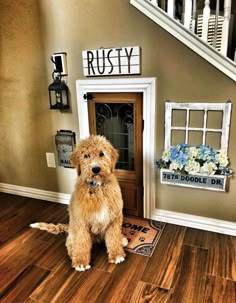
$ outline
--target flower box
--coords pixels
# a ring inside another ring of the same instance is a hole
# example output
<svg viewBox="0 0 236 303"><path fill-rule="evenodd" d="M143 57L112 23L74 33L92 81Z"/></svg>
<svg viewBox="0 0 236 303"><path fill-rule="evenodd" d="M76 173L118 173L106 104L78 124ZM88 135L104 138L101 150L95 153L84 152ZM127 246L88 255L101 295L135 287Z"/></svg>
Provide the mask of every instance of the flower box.
<svg viewBox="0 0 236 303"><path fill-rule="evenodd" d="M216 191L226 191L227 180L227 176L221 175L205 175L199 174L199 173L194 175L177 173L172 171L168 169L160 169L160 180L161 184L165 184L178 186L194 188L211 190Z"/></svg>
<svg viewBox="0 0 236 303"><path fill-rule="evenodd" d="M160 171L160 183L165 184L176 185L180 186L220 191L226 191L227 176L228 178L233 174L233 170L228 167L229 161L227 155L223 152L214 150L211 146L203 145L189 146L188 144L179 144L170 147L163 152L162 158L155 162Z"/></svg>

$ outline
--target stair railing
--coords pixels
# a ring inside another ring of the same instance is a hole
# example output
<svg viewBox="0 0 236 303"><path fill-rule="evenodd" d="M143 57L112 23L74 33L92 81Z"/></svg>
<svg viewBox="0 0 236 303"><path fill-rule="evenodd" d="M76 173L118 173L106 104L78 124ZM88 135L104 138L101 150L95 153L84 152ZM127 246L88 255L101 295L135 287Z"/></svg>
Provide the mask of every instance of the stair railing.
<svg viewBox="0 0 236 303"><path fill-rule="evenodd" d="M216 0L216 7L211 8L211 0L204 0L204 7L197 7L197 0L169 0L165 1L161 0L149 0L153 5L157 6L162 9L172 18L180 22L187 28L194 33L196 33L201 39L215 48L219 51L225 56L227 56L228 49L229 43L230 23L231 15L231 4L232 0L224 0L224 10L222 13L220 10L219 0Z"/></svg>

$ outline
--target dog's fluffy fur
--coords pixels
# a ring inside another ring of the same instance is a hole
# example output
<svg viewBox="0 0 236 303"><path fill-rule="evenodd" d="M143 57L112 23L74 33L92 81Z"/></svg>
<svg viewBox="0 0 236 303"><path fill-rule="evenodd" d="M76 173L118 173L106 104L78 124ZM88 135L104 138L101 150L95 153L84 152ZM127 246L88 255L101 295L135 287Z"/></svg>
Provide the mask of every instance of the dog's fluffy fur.
<svg viewBox="0 0 236 303"><path fill-rule="evenodd" d="M120 188L117 179L114 174L115 165L118 158L118 153L106 138L102 136L92 136L81 141L76 148L70 159L73 166L77 169L78 175L74 191L72 194L69 207L69 225L57 224L37 223L31 224L31 227L42 229L55 234L65 231L68 232L66 243L68 253L72 260L72 265L76 270L83 271L90 268L90 262L91 250L93 242L104 238L108 254L108 259L110 263L119 263L125 260L125 253L123 247L127 245L127 239L121 234L121 229L123 218L122 210L123 208L123 202Z"/></svg>

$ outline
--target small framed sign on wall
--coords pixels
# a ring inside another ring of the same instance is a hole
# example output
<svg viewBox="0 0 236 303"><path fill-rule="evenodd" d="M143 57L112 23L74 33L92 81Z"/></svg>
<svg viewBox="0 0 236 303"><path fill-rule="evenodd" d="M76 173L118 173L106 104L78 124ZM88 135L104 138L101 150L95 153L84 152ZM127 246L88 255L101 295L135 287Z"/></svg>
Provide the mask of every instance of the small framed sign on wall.
<svg viewBox="0 0 236 303"><path fill-rule="evenodd" d="M119 75L140 74L140 46L135 46L133 47L128 47L106 48L102 48L94 50L86 50L82 52L83 68L84 76L100 76Z"/></svg>

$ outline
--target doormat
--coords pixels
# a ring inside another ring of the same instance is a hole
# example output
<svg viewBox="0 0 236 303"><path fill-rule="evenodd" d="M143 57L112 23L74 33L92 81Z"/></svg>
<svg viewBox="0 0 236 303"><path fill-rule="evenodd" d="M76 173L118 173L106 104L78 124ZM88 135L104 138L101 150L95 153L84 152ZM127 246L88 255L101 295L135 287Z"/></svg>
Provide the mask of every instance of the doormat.
<svg viewBox="0 0 236 303"><path fill-rule="evenodd" d="M132 217L125 216L122 227L122 231L128 240L128 244L125 248L127 251L138 254L146 256L151 257L160 237L165 226L165 223L152 220L136 218Z"/></svg>

